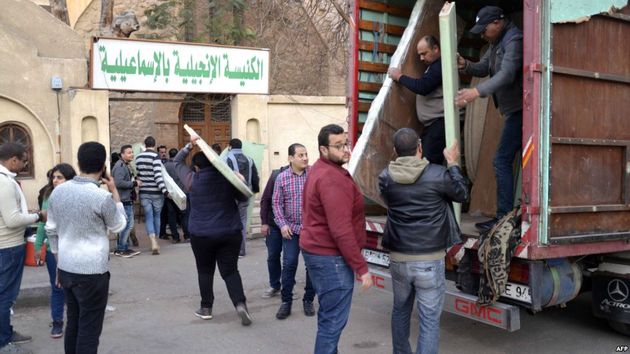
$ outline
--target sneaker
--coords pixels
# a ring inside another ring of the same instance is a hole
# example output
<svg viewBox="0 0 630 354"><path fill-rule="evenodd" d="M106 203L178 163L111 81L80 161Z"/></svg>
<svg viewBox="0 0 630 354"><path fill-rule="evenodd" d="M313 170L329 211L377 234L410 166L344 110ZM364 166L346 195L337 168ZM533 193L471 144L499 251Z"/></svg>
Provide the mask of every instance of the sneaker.
<svg viewBox="0 0 630 354"><path fill-rule="evenodd" d="M123 251L123 253L122 257L126 258L130 258L134 256L138 255L142 252L131 249L127 249L126 251Z"/></svg>
<svg viewBox="0 0 630 354"><path fill-rule="evenodd" d="M264 292L262 296L260 297L265 298L270 298L280 294L280 289L276 289L276 288L271 287L264 291Z"/></svg>
<svg viewBox="0 0 630 354"><path fill-rule="evenodd" d="M32 336L24 335L16 331L13 331L11 336L10 343L17 344L21 344L30 342L32 340Z"/></svg>
<svg viewBox="0 0 630 354"><path fill-rule="evenodd" d="M292 304L289 302L283 302L280 307L276 314L276 318L280 320L286 319L286 318L290 316Z"/></svg>
<svg viewBox="0 0 630 354"><path fill-rule="evenodd" d="M208 320L212 319L212 309L210 308L202 307L195 311L194 315L204 320Z"/></svg>
<svg viewBox="0 0 630 354"><path fill-rule="evenodd" d="M119 257L123 257L124 253L124 251L115 250L113 253L114 255Z"/></svg>
<svg viewBox="0 0 630 354"><path fill-rule="evenodd" d="M53 338L59 338L63 336L63 321L53 321L52 326L52 328L50 336Z"/></svg>
<svg viewBox="0 0 630 354"><path fill-rule="evenodd" d="M241 322L243 326L248 326L252 323L252 319L251 316L248 311L247 307L244 303L240 303L236 305L236 310L238 314L241 319Z"/></svg>
<svg viewBox="0 0 630 354"><path fill-rule="evenodd" d="M12 343L8 343L8 344L1 348L0 349L0 354L32 354L33 352L29 350L23 348Z"/></svg>
<svg viewBox="0 0 630 354"><path fill-rule="evenodd" d="M305 316L311 317L315 315L315 311L314 306L312 301L303 301L303 308Z"/></svg>
<svg viewBox="0 0 630 354"><path fill-rule="evenodd" d="M177 244L181 242L181 241L178 237L177 239L173 239L172 242L173 244Z"/></svg>
<svg viewBox="0 0 630 354"><path fill-rule="evenodd" d="M478 231L482 233L487 231L491 229L498 221L498 219L497 218L493 218L489 220L484 222L480 222L475 224L475 227Z"/></svg>

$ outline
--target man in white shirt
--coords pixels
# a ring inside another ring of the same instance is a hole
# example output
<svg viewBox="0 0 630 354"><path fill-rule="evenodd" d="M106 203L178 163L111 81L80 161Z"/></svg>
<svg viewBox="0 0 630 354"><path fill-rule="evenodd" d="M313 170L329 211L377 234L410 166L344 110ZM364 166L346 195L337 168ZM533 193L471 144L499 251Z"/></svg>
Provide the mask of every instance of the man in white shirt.
<svg viewBox="0 0 630 354"><path fill-rule="evenodd" d="M45 220L45 212L33 214L28 213L26 201L18 182L14 178L28 163L29 157L25 147L15 143L5 143L0 148L0 353L31 353L14 345L31 341L31 336L25 336L13 330L10 320L10 310L18 295L22 277L25 253L24 237L27 226L41 220Z"/></svg>

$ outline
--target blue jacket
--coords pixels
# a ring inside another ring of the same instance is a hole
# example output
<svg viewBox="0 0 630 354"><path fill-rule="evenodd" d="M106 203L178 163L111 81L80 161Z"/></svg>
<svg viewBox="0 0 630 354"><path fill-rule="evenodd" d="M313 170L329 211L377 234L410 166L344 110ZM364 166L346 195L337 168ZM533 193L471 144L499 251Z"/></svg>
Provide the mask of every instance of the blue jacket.
<svg viewBox="0 0 630 354"><path fill-rule="evenodd" d="M188 227L191 235L197 237L210 237L217 238L234 235L240 237L242 228L240 217L236 202L248 199L242 194L213 166L206 167L196 172L184 161L192 148L188 145L182 148L174 159L177 174L188 196L190 204Z"/></svg>
<svg viewBox="0 0 630 354"><path fill-rule="evenodd" d="M203 168L192 176L192 184L189 196L191 209L189 219L189 231L191 235L199 237L219 237L233 235L240 235L242 226L236 201L241 195L237 190L214 166Z"/></svg>

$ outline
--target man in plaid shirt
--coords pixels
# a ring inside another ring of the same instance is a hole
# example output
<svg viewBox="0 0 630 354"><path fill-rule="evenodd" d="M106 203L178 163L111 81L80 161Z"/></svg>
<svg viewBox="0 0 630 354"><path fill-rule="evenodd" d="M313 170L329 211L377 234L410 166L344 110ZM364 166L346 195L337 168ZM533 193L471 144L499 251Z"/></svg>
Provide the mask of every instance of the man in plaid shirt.
<svg viewBox="0 0 630 354"><path fill-rule="evenodd" d="M279 174L276 180L272 200L273 213L276 223L281 230L282 238L282 245L283 265L281 275L281 291L282 303L276 315L276 319L286 319L291 313L292 300L300 249L299 244L299 236L302 226L301 220L302 216L302 193L309 169L307 150L303 145L296 143L289 146L288 151L290 167ZM305 292L303 299L303 308L306 316L315 316L313 304L315 292L311 284L307 269Z"/></svg>

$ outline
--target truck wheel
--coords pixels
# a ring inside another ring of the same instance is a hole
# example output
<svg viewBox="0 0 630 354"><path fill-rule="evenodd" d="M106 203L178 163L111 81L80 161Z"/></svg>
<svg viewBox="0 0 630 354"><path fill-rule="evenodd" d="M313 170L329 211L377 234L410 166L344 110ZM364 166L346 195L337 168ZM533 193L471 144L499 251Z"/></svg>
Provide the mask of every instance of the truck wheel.
<svg viewBox="0 0 630 354"><path fill-rule="evenodd" d="M616 321L612 320L608 320L609 325L616 331L627 336L630 336L630 324Z"/></svg>

